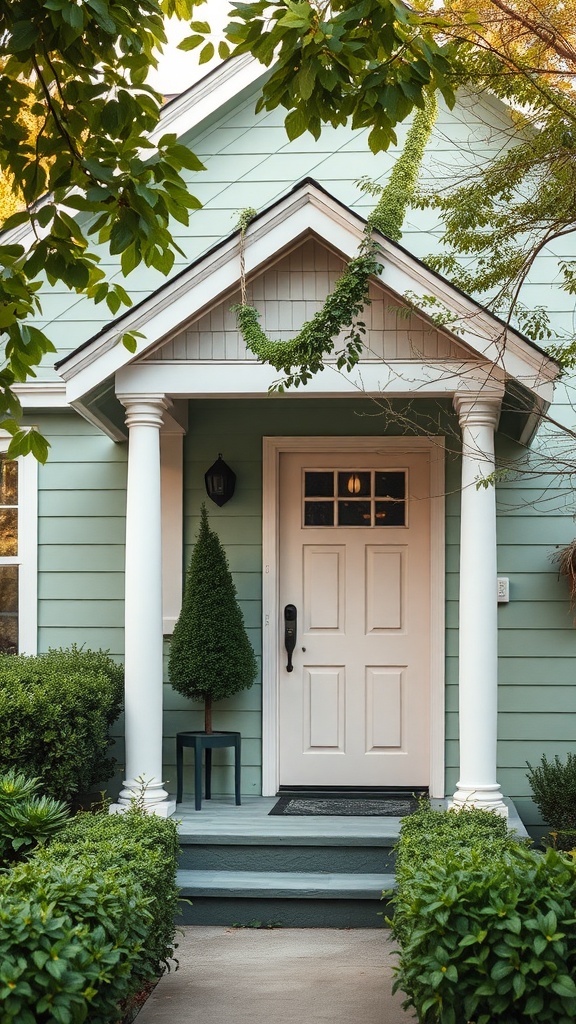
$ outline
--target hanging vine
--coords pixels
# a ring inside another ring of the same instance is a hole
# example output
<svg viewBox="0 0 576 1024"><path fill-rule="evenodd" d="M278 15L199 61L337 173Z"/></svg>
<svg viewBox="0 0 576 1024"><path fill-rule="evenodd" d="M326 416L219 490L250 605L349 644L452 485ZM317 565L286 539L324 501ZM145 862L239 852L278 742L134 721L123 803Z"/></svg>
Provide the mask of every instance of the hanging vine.
<svg viewBox="0 0 576 1024"><path fill-rule="evenodd" d="M260 325L260 315L256 308L247 304L244 259L246 230L255 213L251 208L241 211L238 223L240 231L240 257L241 303L232 307L236 314L238 327L248 348L263 362L267 362L286 375L271 386L270 390L282 392L287 388L304 385L317 373L325 369L324 358L334 352L334 339L348 328L342 349L334 353L336 368L351 370L360 358L366 326L358 317L369 302L369 279L382 271L380 244L371 236L374 229L396 241L401 237L401 230L407 207L413 198L424 151L436 117L437 107L435 95L426 97L425 107L418 110L407 136L404 150L396 162L387 185L383 187L362 178L359 184L363 190L379 196L377 205L369 216L357 256L349 262L319 311L303 326L295 337L288 341L270 340Z"/></svg>

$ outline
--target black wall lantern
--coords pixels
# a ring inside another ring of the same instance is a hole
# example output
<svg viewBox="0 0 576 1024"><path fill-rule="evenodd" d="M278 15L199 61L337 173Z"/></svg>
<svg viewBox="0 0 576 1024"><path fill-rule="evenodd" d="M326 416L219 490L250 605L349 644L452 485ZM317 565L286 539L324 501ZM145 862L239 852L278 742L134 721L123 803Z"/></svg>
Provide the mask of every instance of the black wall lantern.
<svg viewBox="0 0 576 1024"><path fill-rule="evenodd" d="M233 496L235 488L236 476L232 470L223 460L220 453L217 460L205 474L205 483L207 494L211 500L221 507Z"/></svg>

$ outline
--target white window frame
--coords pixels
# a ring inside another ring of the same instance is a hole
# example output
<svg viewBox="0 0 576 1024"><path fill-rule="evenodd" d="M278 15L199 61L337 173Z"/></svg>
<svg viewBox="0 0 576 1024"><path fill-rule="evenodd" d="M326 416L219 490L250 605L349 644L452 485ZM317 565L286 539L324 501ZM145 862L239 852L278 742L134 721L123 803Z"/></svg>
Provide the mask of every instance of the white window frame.
<svg viewBox="0 0 576 1024"><path fill-rule="evenodd" d="M18 554L14 556L0 556L0 565L15 565L19 566L18 581L18 649L20 654L36 655L38 640L38 461L30 454L16 458L18 466ZM6 454L10 440L10 435L0 431L0 454Z"/></svg>

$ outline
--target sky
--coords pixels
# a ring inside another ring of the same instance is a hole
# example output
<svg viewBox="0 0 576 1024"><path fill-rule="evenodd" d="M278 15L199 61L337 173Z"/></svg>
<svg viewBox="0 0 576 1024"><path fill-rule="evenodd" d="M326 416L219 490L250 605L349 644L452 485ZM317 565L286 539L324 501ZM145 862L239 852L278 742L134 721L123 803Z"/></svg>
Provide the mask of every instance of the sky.
<svg viewBox="0 0 576 1024"><path fill-rule="evenodd" d="M165 95L170 95L182 92L207 73L212 67L220 62L218 57L209 63L198 66L199 49L188 52L179 51L176 44L186 36L192 34L187 24L171 18L167 23L167 31L169 42L161 58L158 70L150 74L149 81L152 86ZM209 22L213 32L212 40L217 41L222 35L222 30L227 21L230 7L229 0L208 0L196 10L195 19Z"/></svg>

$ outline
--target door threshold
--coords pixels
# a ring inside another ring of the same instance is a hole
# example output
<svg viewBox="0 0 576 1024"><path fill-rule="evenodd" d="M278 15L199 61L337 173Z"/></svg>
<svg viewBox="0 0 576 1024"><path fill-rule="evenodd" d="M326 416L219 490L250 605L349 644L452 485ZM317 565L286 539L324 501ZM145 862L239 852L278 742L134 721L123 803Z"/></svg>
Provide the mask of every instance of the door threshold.
<svg viewBox="0 0 576 1024"><path fill-rule="evenodd" d="M427 799L429 794L428 788L420 786L410 787L373 787L369 786L363 787L295 786L279 786L277 796L321 798L361 798L382 796L389 797L400 797L413 796L418 799Z"/></svg>

